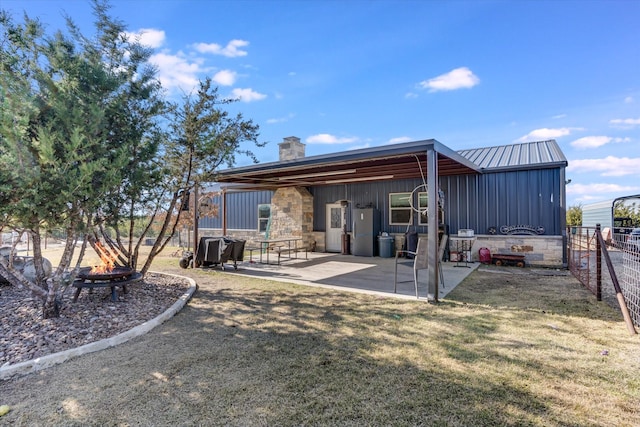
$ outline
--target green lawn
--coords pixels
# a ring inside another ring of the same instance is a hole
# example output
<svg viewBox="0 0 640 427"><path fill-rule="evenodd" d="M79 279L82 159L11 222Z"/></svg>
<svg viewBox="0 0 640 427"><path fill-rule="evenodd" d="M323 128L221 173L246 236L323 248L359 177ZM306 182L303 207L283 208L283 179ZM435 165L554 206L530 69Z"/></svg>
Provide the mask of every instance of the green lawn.
<svg viewBox="0 0 640 427"><path fill-rule="evenodd" d="M142 336L114 348L79 357L39 373L0 383L0 392L15 409L0 420L18 425L67 425L370 426L640 426L640 338L629 334L618 310L598 301L565 271L484 267L474 272L439 304L344 292L243 277L219 270L179 269L176 258L162 256L154 264L154 269L191 276L200 287L188 305L169 321Z"/></svg>

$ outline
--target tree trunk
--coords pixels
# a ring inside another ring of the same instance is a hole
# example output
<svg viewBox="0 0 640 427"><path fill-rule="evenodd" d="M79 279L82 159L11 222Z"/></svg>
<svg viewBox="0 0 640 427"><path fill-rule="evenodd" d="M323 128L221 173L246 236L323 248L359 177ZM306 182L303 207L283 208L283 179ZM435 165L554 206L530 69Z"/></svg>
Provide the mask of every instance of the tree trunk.
<svg viewBox="0 0 640 427"><path fill-rule="evenodd" d="M72 259L76 241L76 238L69 233L67 236L64 252L59 265L51 277L42 282L47 292L45 298L43 298L43 309L42 314L44 319L52 318L56 318L60 316L60 309L62 304L61 299L61 293L65 272L69 270ZM81 251L81 257L84 252L85 242ZM67 232L71 232L70 228ZM85 241L87 240L85 235Z"/></svg>
<svg viewBox="0 0 640 427"><path fill-rule="evenodd" d="M43 305L43 312L42 310L43 319L56 318L60 317L60 303L58 299L54 297L50 298L51 293L49 293Z"/></svg>
<svg viewBox="0 0 640 427"><path fill-rule="evenodd" d="M20 271L9 265L9 261L0 255L0 275L12 284L12 285L20 288L25 287L44 300L46 297L46 291L43 287L31 282L27 279L24 276Z"/></svg>
<svg viewBox="0 0 640 427"><path fill-rule="evenodd" d="M160 230L153 246L143 266L139 271L144 275L148 272L156 255L162 251L174 234L182 212L179 209L175 218L171 215L171 213L177 204L178 196L177 192L174 194L167 211L167 215L165 216L161 230ZM168 232L168 228L171 226L170 235Z"/></svg>
<svg viewBox="0 0 640 427"><path fill-rule="evenodd" d="M36 277L35 279L36 283L44 283L45 277L44 263L42 254L41 245L41 240L40 231L37 227L30 233L33 244L34 261L34 265L36 273Z"/></svg>

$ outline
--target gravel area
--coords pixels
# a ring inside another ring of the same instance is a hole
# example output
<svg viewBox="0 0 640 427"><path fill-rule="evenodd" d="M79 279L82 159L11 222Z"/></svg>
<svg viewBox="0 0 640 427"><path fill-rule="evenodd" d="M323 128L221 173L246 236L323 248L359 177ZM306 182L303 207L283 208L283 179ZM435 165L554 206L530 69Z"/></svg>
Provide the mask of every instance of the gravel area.
<svg viewBox="0 0 640 427"><path fill-rule="evenodd" d="M60 318L42 319L42 301L30 295L29 291L0 283L0 366L11 365L80 346L119 334L156 317L178 300L188 290L188 283L175 277L149 273L144 280L127 286L128 293L124 294L118 287L118 302L111 302L111 288L96 288L90 293L88 289L83 289L77 302L73 303L72 299L75 288L67 290L63 297L63 303Z"/></svg>

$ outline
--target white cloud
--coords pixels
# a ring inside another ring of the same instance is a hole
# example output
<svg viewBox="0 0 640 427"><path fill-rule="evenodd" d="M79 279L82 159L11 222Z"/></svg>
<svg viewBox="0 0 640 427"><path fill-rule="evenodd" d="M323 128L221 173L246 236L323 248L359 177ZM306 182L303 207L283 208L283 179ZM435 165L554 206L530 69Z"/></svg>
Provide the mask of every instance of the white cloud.
<svg viewBox="0 0 640 427"><path fill-rule="evenodd" d="M569 135L572 131L577 130L583 130L579 128L540 128L532 131L528 134L516 140L516 142L526 142L539 141L553 139Z"/></svg>
<svg viewBox="0 0 640 427"><path fill-rule="evenodd" d="M257 92L250 88L237 88L232 90L233 98L238 99L243 102L251 102L260 100L265 99L267 95Z"/></svg>
<svg viewBox="0 0 640 427"><path fill-rule="evenodd" d="M403 137L398 137L390 139L388 142L388 144L395 144L400 143L413 141L413 139L409 137L405 136L401 136Z"/></svg>
<svg viewBox="0 0 640 427"><path fill-rule="evenodd" d="M296 116L292 113L291 113L287 115L288 116L277 118L267 119L266 122L268 124L274 124L287 122Z"/></svg>
<svg viewBox="0 0 640 427"><path fill-rule="evenodd" d="M567 172L580 173L598 173L602 176L615 176L640 175L640 171L638 167L640 163L640 158L617 157L613 156L608 156L601 159L582 159L569 161L567 169Z"/></svg>
<svg viewBox="0 0 640 427"><path fill-rule="evenodd" d="M131 41L139 41L143 45L153 48L157 48L161 47L164 43L166 36L164 30L150 29L143 28L135 32L125 32L127 39Z"/></svg>
<svg viewBox="0 0 640 427"><path fill-rule="evenodd" d="M640 125L640 118L632 119L634 118L628 118L626 119L613 119L609 121L610 125L614 126L615 127L628 128L632 128L636 126Z"/></svg>
<svg viewBox="0 0 640 427"><path fill-rule="evenodd" d="M559 119L566 118L567 116L567 114L559 114L554 116L553 115L552 119Z"/></svg>
<svg viewBox="0 0 640 427"><path fill-rule="evenodd" d="M177 88L181 89L186 93L191 92L199 83L198 75L204 71L201 66L201 61L197 60L193 61L189 61L183 55L173 55L165 53L158 53L151 56L149 61L158 68L158 77L164 88L169 90Z"/></svg>
<svg viewBox="0 0 640 427"><path fill-rule="evenodd" d="M595 148L607 144L612 141L612 137L602 136L590 136L586 137L580 138L570 143L570 145L576 148L582 149L589 148Z"/></svg>
<svg viewBox="0 0 640 427"><path fill-rule="evenodd" d="M593 197L594 194L600 194L609 195L613 193L626 193L640 191L640 187L628 186L623 186L618 184L606 183L579 184L575 183L572 183L566 186L566 192L570 195L584 195L583 200L601 199L603 197Z"/></svg>
<svg viewBox="0 0 640 427"><path fill-rule="evenodd" d="M631 138L615 138L604 136L590 136L584 137L571 142L571 146L580 149L592 148L596 148L607 144L612 142L619 143L631 142Z"/></svg>
<svg viewBox="0 0 640 427"><path fill-rule="evenodd" d="M633 97L629 96L624 99L624 103L629 104L634 103L635 101Z"/></svg>
<svg viewBox="0 0 640 427"><path fill-rule="evenodd" d="M245 50L239 49L249 45L249 41L234 39L229 42L225 47L215 43L198 43L193 45L194 49L201 53L208 53L217 55L221 55L232 58L246 56L247 52Z"/></svg>
<svg viewBox="0 0 640 427"><path fill-rule="evenodd" d="M419 95L413 92L409 92L405 94L405 98L407 99L411 99L419 97L417 96Z"/></svg>
<svg viewBox="0 0 640 427"><path fill-rule="evenodd" d="M306 140L307 143L318 144L344 144L357 142L359 139L355 137L344 137L340 138L333 135L328 134L318 134L310 136Z"/></svg>
<svg viewBox="0 0 640 427"><path fill-rule="evenodd" d="M205 66L205 58L193 51L185 53L181 52L173 53L168 49L164 49L155 53L150 57L149 62L157 67L159 80L164 88L170 91L177 89L185 93L191 93L197 87L199 82L206 74L210 73L213 67ZM235 39L230 41L225 47L215 44L207 44L201 43L190 46L201 53L210 53L232 57L244 56L248 53L241 48L247 46L250 42ZM164 31L150 28L146 28L124 34L130 40L137 40L142 44L156 49L164 45L166 40L166 35ZM220 86L232 86L236 83L238 76L236 72L228 69L216 71L212 78L213 82ZM249 102L266 98L266 96L250 89L233 89L234 97L245 102Z"/></svg>
<svg viewBox="0 0 640 427"><path fill-rule="evenodd" d="M222 86L230 86L234 84L237 76L236 72L229 70L221 70L214 75L212 79L214 82Z"/></svg>
<svg viewBox="0 0 640 427"><path fill-rule="evenodd" d="M473 72L466 67L460 67L449 72L428 80L423 81L419 83L419 86L432 92L443 91L458 90L456 89L470 88L479 84L480 80Z"/></svg>

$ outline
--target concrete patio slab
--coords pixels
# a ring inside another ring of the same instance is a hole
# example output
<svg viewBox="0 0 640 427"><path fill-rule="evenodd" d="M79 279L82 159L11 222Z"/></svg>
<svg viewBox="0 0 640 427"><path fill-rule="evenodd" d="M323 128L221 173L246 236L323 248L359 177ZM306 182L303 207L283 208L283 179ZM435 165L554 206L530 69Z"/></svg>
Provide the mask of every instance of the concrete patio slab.
<svg viewBox="0 0 640 427"><path fill-rule="evenodd" d="M357 292L361 292L401 298L416 298L413 276L413 260L399 259L397 269L397 292L394 294L394 279L396 264L396 258L366 257L326 253L309 253L306 260L304 254L299 254L297 259L284 258L280 265L258 263L254 257L253 262L246 260L238 265L238 271L227 268L227 272L254 277L260 277L271 280ZM480 263L460 263L442 262L444 283L439 283L438 298L442 299L473 271ZM418 270L418 289L419 299L433 299L427 297L427 270Z"/></svg>

